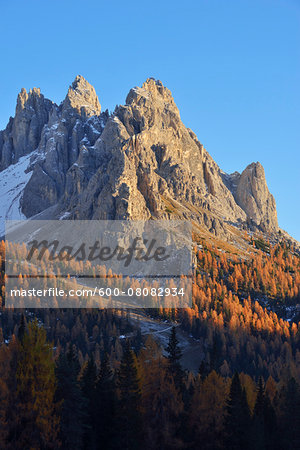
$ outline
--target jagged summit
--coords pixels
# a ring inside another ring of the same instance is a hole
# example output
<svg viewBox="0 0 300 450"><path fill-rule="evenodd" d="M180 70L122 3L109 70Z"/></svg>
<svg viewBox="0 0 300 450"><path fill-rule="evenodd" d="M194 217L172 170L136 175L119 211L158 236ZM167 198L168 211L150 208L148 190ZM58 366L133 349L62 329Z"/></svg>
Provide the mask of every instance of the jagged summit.
<svg viewBox="0 0 300 450"><path fill-rule="evenodd" d="M165 106L167 105L176 109L176 113L179 114L178 109L174 101L171 91L163 85L163 84L160 80L156 80L153 78L149 78L143 83L142 87L135 87L131 89L126 99L126 106L134 102L137 103L142 99L147 102L152 103L156 102L158 106Z"/></svg>
<svg viewBox="0 0 300 450"><path fill-rule="evenodd" d="M28 217L43 213L45 217L79 219L137 219L181 217L189 219L214 235L229 241L232 237L231 226L259 229L276 233L278 228L275 202L267 187L263 168L260 163L252 163L240 174L236 172L230 175L223 172L209 154L193 132L184 126L172 94L159 80L148 78L141 87L133 87L128 94L124 105L117 106L113 114L101 113L101 107L94 88L79 74L68 89L66 97L59 107L43 97L39 90L35 88L28 93L23 89L18 97L15 118L10 120L6 130L0 133L0 150L2 169L17 161L22 155L35 151L35 155L31 160L32 175L26 184L20 202L22 212Z"/></svg>
<svg viewBox="0 0 300 450"><path fill-rule="evenodd" d="M33 102L38 101L39 98L43 98L43 96L40 91L40 88L33 87L33 88L29 90L29 93L27 93L26 89L22 88L17 98L16 113L17 114L27 106L30 104L35 103Z"/></svg>
<svg viewBox="0 0 300 450"><path fill-rule="evenodd" d="M237 202L243 209L249 218L259 225L261 225L269 230L277 230L278 228L276 205L273 195L269 192L266 181L264 167L258 162L253 162L247 166L240 176L237 185L235 193L235 198Z"/></svg>
<svg viewBox="0 0 300 450"><path fill-rule="evenodd" d="M72 84L72 88L75 89L73 90L80 89L78 90L83 89L87 82L88 83L90 87L91 86L87 81L82 75L78 74L75 78Z"/></svg>
<svg viewBox="0 0 300 450"><path fill-rule="evenodd" d="M180 123L180 115L171 93L167 88L163 86L162 82L149 77L141 87L136 87L132 88L126 98L126 104L118 107L115 112L115 116L119 118L124 125L130 135L137 134L143 131L148 130L155 126L162 130L168 130L170 126L174 128L178 128Z"/></svg>
<svg viewBox="0 0 300 450"><path fill-rule="evenodd" d="M0 171L6 168L11 164L15 163L23 156L29 153L38 146L41 137L42 129L49 119L49 114L52 108L53 103L42 95L39 88L34 88L28 92L23 87L18 95L16 109L14 118L10 118L9 122L5 130L0 133Z"/></svg>
<svg viewBox="0 0 300 450"><path fill-rule="evenodd" d="M76 112L84 117L89 117L95 115L100 115L101 111L101 106L94 88L83 76L77 75L73 83L69 88L65 99L62 104L63 114L70 113L70 110L75 110Z"/></svg>

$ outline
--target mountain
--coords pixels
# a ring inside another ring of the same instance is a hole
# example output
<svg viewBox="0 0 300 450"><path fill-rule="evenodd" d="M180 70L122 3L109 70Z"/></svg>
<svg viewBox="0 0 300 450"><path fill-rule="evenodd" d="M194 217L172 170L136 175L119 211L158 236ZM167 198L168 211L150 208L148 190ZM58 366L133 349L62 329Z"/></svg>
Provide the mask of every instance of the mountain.
<svg viewBox="0 0 300 450"><path fill-rule="evenodd" d="M39 89L22 90L18 97L15 116L0 134L0 220L33 218L44 219L114 219L185 218L192 222L194 234L193 268L190 307L176 307L165 288L166 308L159 292L153 296L150 308L120 310L107 303L108 308L95 307L93 289L82 278L81 273L91 274L100 289L112 283L112 274L102 266L92 267L88 264L60 265L57 276L43 264L35 272L34 264L25 260L25 248L16 244L8 245L0 239L0 448L48 448L163 449L299 449L300 361L300 246L278 227L275 201L267 187L264 170L259 162L249 164L242 173L227 174L221 170L192 131L184 126L170 91L159 81L148 79L142 86L131 89L123 106L117 106L113 114L103 112L94 88L79 75L70 87L64 100L59 106L42 96ZM127 286L144 296L144 280L117 277L118 286ZM9 298L27 297L37 299L36 308L10 308ZM64 286L69 308L60 308L56 289ZM9 265L14 267L22 293L8 287L9 277L16 286L16 277L10 276ZM55 288L53 308L47 306L45 291ZM31 276L41 290L33 293L29 283ZM61 279L63 273L70 273L66 285ZM79 266L76 278L73 271L62 270ZM110 298L110 287L104 295Z"/></svg>
<svg viewBox="0 0 300 450"><path fill-rule="evenodd" d="M160 81L150 78L140 87L131 88L124 105L117 106L112 114L102 111L95 89L79 74L70 86L65 99L59 106L47 99L35 88L27 92L23 88L18 96L15 117L10 119L6 129L0 133L0 192L6 192L4 218L32 217L74 219L122 219L185 218L193 221L195 228L212 239L217 238L236 244L241 238L243 230L266 233L276 241L279 232L275 200L267 187L264 170L259 162L249 164L242 173L227 174L220 169L193 132L182 123L179 112L171 93ZM5 190L1 183L13 170L17 171L15 185ZM25 159L28 163L25 171L20 181L20 162Z"/></svg>

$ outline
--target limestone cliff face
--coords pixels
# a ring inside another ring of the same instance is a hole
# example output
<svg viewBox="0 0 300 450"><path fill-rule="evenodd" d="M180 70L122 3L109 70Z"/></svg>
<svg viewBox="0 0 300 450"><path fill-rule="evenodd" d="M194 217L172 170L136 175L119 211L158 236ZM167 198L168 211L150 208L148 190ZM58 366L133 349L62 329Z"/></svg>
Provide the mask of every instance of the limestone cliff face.
<svg viewBox="0 0 300 450"><path fill-rule="evenodd" d="M247 166L238 179L235 195L236 202L241 206L246 213L248 218L252 220L266 230L272 230L274 231L278 229L276 206L274 198L270 193L267 186L264 169L258 161L257 163L253 163Z"/></svg>
<svg viewBox="0 0 300 450"><path fill-rule="evenodd" d="M124 219L131 218L168 217L168 203L175 200L179 205L175 212L194 219L207 227L210 231L221 230L223 219L230 221L246 221L246 214L236 203L230 189L223 183L221 171L197 139L194 133L182 124L178 109L169 90L164 87L160 81L148 79L141 88L134 88L128 94L125 105L117 107L112 117L110 117L102 134L93 147L93 151L99 158L99 166L88 183L82 186L82 181L85 168L81 166L81 176L71 168L68 174L67 188L60 206L62 210L66 209L71 213L71 217L82 218L88 214L95 219ZM195 205L199 210L190 212L189 205Z"/></svg>
<svg viewBox="0 0 300 450"><path fill-rule="evenodd" d="M53 106L47 123L43 128L34 164L33 174L24 191L22 199L22 211L28 217L36 214L57 203L64 193L66 182L66 174L68 170L78 159L80 152L84 152L88 146L92 146L100 135L106 120L106 113L100 114L101 110L100 103L93 87L82 76L77 76L69 90L65 99L59 107Z"/></svg>
<svg viewBox="0 0 300 450"><path fill-rule="evenodd" d="M211 157L192 131L184 126L171 93L161 82L150 78L142 86L131 89L123 106L118 106L112 115L101 113L100 103L93 87L82 76L77 76L60 107L46 100L35 89L28 94L24 91L19 95L15 119L11 119L6 130L0 134L0 144L2 159L8 165L21 155L35 150L28 170L32 170L32 175L24 190L21 203L23 213L29 218L50 208L52 218L87 219L139 219L181 217L195 221L212 233L223 238L228 236L228 224L243 225L251 224L265 230L277 231L276 205L267 187L262 166L258 163L248 166L242 174L225 174Z"/></svg>

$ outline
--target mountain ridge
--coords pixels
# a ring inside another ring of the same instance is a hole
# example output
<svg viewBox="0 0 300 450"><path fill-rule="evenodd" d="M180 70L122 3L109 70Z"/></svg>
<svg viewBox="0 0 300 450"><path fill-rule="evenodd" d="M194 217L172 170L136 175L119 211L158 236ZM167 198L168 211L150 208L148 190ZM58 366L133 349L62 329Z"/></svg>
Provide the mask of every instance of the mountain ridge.
<svg viewBox="0 0 300 450"><path fill-rule="evenodd" d="M5 130L0 132L0 167L2 172L21 157L33 152L28 171L33 172L20 197L20 208L25 217L30 218L38 214L49 218L88 219L139 219L180 217L191 220L214 236L227 241L232 240L232 226L240 230L267 233L277 240L279 231L275 201L267 186L263 166L258 162L249 164L242 173L226 174L211 157L192 130L184 126L171 92L158 80L149 77L141 87L132 88L126 98L125 105L116 106L114 113L101 112L101 106L94 88L79 74L70 87L64 100L59 106L47 99L35 88L27 92L23 88L18 97L15 117L11 118Z"/></svg>

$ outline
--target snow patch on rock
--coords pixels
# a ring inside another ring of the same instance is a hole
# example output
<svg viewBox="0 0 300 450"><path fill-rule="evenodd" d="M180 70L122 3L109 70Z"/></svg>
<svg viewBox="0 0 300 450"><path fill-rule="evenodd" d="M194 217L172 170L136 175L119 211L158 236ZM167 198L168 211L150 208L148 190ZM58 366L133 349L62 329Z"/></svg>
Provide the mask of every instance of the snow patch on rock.
<svg viewBox="0 0 300 450"><path fill-rule="evenodd" d="M21 220L26 219L20 208L20 200L22 196L24 188L31 176L32 172L25 172L30 162L33 152L21 158L15 165L11 165L0 173L0 199L1 204L0 213L0 236L3 236L5 232L5 220Z"/></svg>

